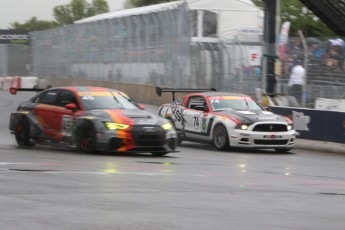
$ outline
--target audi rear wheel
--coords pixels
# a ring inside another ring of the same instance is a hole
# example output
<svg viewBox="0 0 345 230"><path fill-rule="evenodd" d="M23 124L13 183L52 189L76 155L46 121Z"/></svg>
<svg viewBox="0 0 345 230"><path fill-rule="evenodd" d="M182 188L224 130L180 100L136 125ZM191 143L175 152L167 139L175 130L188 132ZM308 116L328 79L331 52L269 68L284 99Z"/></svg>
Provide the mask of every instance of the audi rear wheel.
<svg viewBox="0 0 345 230"><path fill-rule="evenodd" d="M35 145L35 143L31 142L30 139L30 127L29 122L27 119L21 118L23 119L18 120L15 125L14 133L17 144L22 147L30 147Z"/></svg>

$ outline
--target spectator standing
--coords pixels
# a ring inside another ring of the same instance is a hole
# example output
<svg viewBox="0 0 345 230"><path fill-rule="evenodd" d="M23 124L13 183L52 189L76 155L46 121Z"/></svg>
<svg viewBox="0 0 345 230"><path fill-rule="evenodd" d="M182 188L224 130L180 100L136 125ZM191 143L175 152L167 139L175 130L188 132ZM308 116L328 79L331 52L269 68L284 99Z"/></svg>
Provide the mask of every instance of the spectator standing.
<svg viewBox="0 0 345 230"><path fill-rule="evenodd" d="M303 92L303 87L305 79L305 69L303 66L301 61L297 61L293 67L290 74L290 78L288 83L289 89L289 93L290 95L295 97L297 101L300 105L302 104Z"/></svg>

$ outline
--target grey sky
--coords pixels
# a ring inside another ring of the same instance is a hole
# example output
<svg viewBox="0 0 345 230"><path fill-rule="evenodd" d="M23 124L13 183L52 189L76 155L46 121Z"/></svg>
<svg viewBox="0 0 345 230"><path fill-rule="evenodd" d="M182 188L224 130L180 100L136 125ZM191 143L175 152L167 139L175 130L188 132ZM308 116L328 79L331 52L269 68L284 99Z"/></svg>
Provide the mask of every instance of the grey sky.
<svg viewBox="0 0 345 230"><path fill-rule="evenodd" d="M71 0L0 0L0 29L8 29L11 23L16 21L22 23L30 19L35 16L40 20L54 20L52 13L53 9L55 6L67 4L71 2ZM123 4L123 0L107 0L110 11L115 11L121 9ZM90 0L86 1L91 2Z"/></svg>

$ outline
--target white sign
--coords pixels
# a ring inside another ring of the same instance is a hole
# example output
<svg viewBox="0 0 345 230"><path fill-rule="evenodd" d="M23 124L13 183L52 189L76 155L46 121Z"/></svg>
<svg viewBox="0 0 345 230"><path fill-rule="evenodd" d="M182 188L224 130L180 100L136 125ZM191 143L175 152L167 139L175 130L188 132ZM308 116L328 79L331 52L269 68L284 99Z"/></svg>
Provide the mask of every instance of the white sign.
<svg viewBox="0 0 345 230"><path fill-rule="evenodd" d="M261 64L262 51L259 49L250 49L248 53L248 62L250 66L260 66Z"/></svg>

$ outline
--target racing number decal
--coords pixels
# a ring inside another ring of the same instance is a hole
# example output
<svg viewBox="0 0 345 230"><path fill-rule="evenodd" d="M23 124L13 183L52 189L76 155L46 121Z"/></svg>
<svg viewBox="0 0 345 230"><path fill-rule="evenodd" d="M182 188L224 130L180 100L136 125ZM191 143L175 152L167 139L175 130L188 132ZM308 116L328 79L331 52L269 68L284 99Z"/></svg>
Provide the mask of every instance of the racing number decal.
<svg viewBox="0 0 345 230"><path fill-rule="evenodd" d="M67 115L63 115L62 124L62 129L63 135L67 136L71 136L72 134L72 130L74 122L73 116Z"/></svg>
<svg viewBox="0 0 345 230"><path fill-rule="evenodd" d="M204 113L202 119L202 131L200 132L204 133L208 132L206 131L207 129L207 125L210 125L208 124L207 123L207 118L208 114Z"/></svg>
<svg viewBox="0 0 345 230"><path fill-rule="evenodd" d="M194 116L194 127L198 127L199 125L199 117L198 116Z"/></svg>

